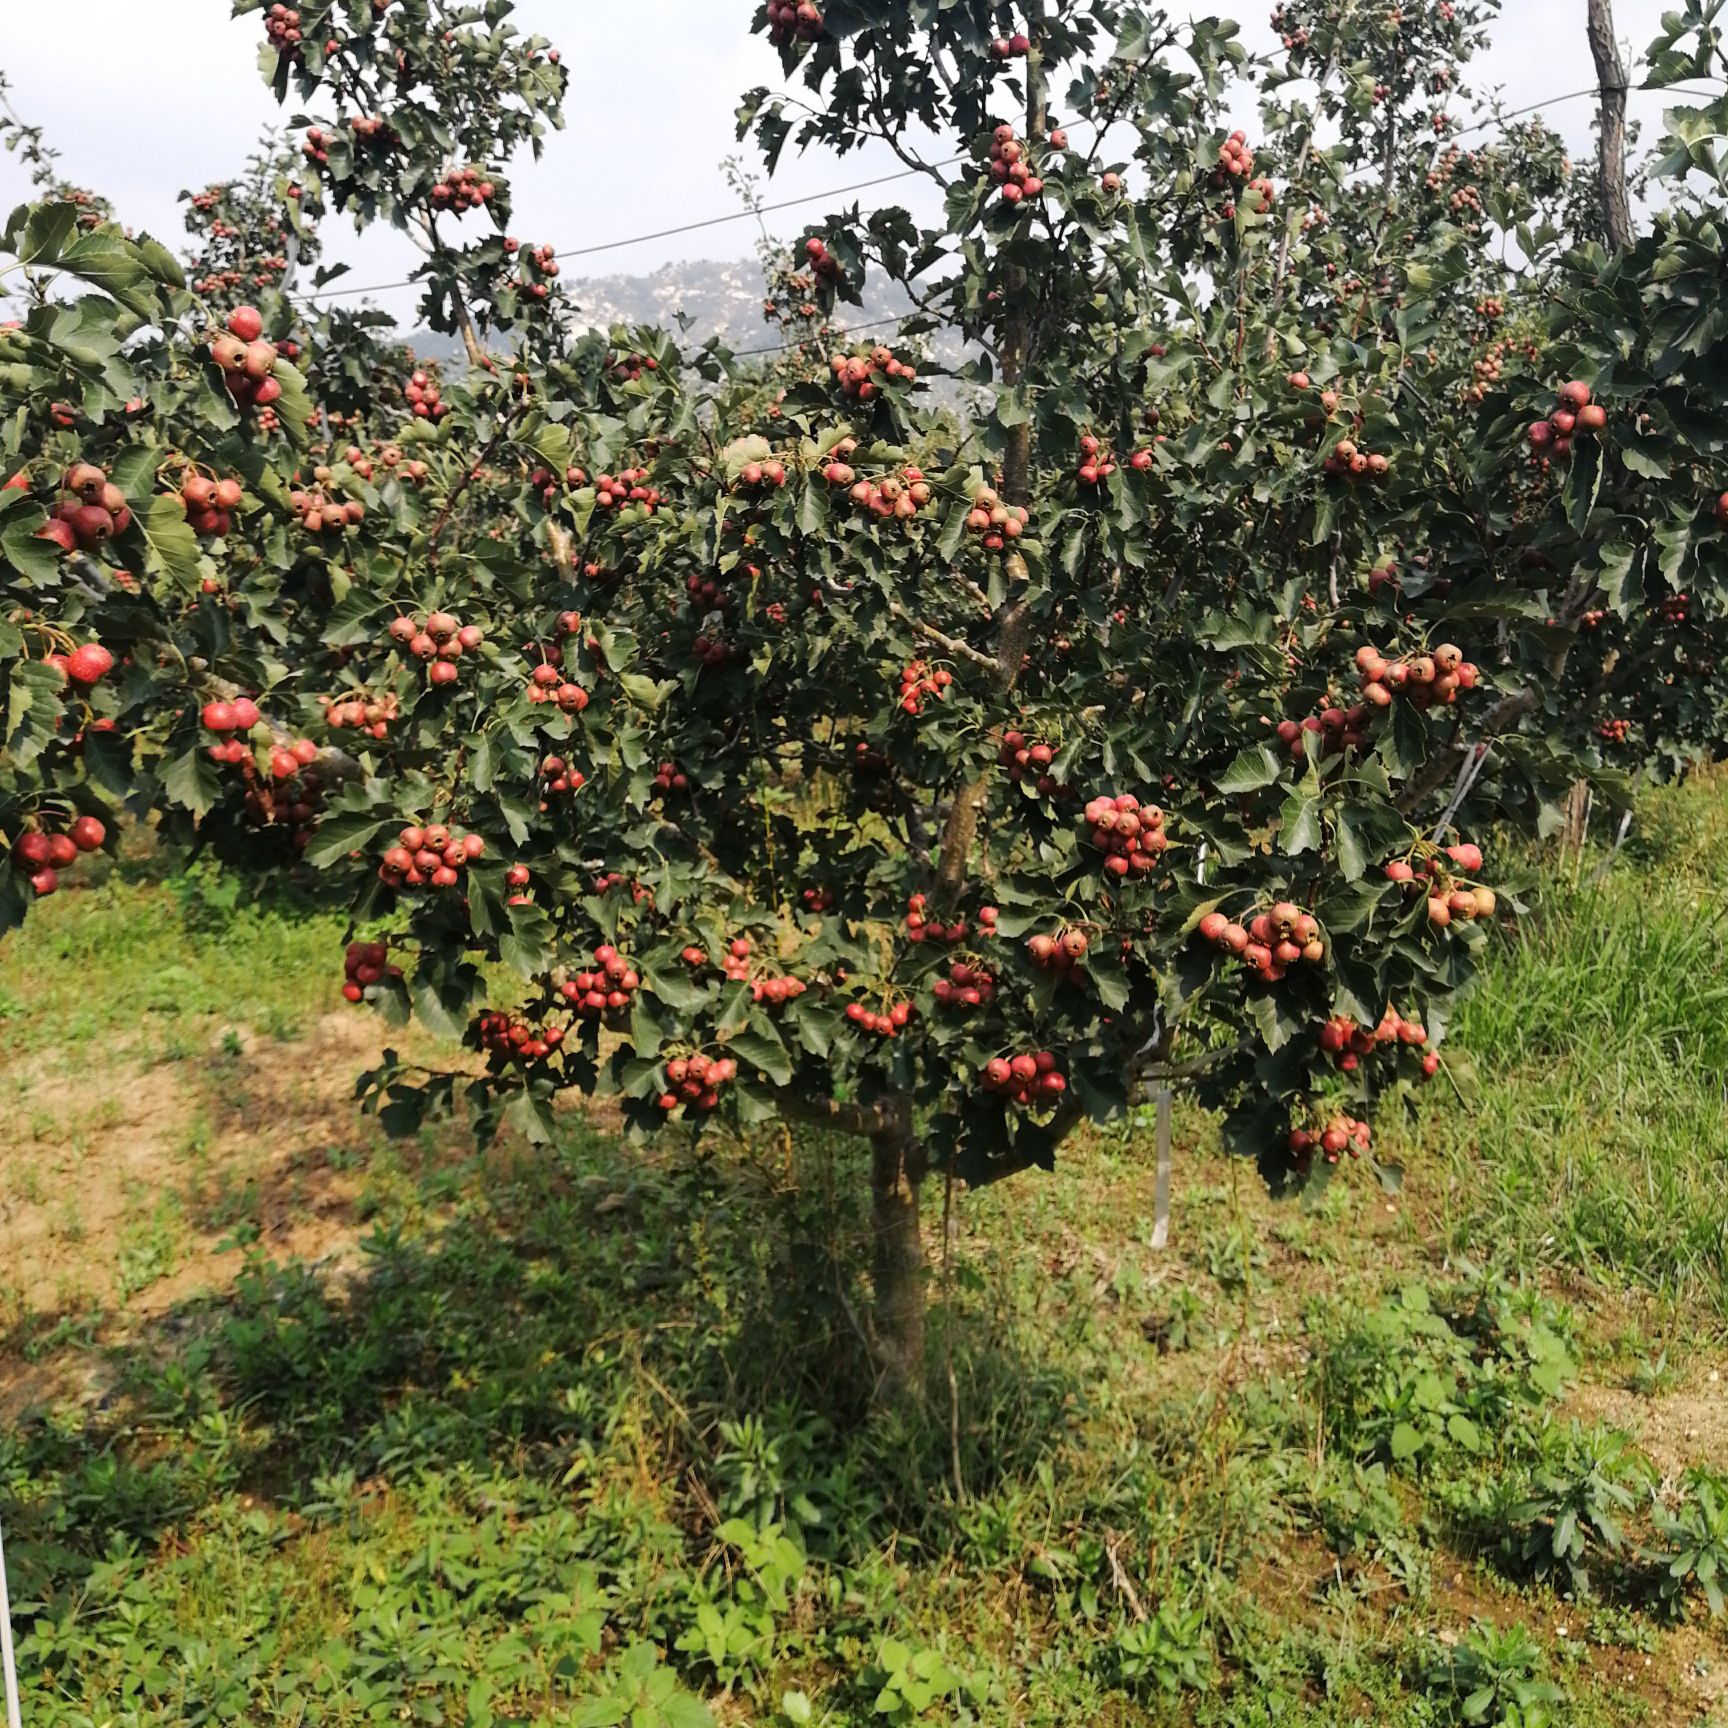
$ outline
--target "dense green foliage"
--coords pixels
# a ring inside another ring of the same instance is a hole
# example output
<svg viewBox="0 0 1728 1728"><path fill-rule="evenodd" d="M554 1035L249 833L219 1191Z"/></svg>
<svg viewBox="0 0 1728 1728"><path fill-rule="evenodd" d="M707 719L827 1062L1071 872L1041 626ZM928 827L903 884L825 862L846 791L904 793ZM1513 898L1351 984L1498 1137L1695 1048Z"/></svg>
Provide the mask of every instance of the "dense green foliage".
<svg viewBox="0 0 1728 1728"><path fill-rule="evenodd" d="M92 893L57 896L0 956L0 1027L28 1079L5 1178L14 1205L32 1166L90 1266L114 1260L114 1288L19 1318L5 1356L38 1407L0 1437L0 1505L23 1644L27 1721L63 1728L113 1721L600 1723L641 1685L663 1689L662 1720L827 1723L1318 1725L1571 1722L1594 1728L1704 1719L1724 1643L1699 1562L1726 1564L1715 1387L1728 1306L1719 1188L1695 1154L1728 1132L1719 1078L1720 1016L1686 968L1646 969L1648 930L1676 932L1728 883L1720 783L1646 802L1636 856L1552 894L1528 939L1496 954L1459 1030L1484 1050L1481 1142L1431 1093L1391 1146L1411 1175L1396 1216L1372 1186L1337 1184L1318 1209L1273 1207L1216 1152L1211 1125L1184 1113L1173 1245L1149 1247L1144 1122L1089 1139L1063 1183L1003 1185L965 1201L936 1295L937 1357L953 1362L957 1440L945 1393L927 1417L866 1416L857 1268L870 1226L845 1142L827 1136L643 1157L572 1120L553 1154L511 1143L479 1161L458 1131L387 1144L345 1114L339 1068L321 1101L282 1087L316 1062L334 991L315 964L342 924L294 903L236 906L214 871L157 882L132 859ZM163 1246L103 1226L87 1178L145 1130L113 1126L77 1082L92 1049L151 1092L169 1075L208 1146L138 1206ZM1665 1113L1630 1110L1604 1143L1607 1032L1583 1025L1559 1060L1535 1025L1599 1000L1622 1016L1629 1057L1666 1050ZM342 1234L312 1264L286 1262L279 1234L281 1141L306 1144L304 1217L352 1183ZM227 1054L238 972L262 980ZM82 1135L94 1143L62 1181L58 1154ZM1605 1410L1661 1456L1658 1479Z"/></svg>
<svg viewBox="0 0 1728 1728"><path fill-rule="evenodd" d="M488 1072L384 1064L368 1098L399 1131L447 1101L546 1138L559 1091L614 1093L630 1124L811 1117L873 1137L879 1198L913 1195L933 1158L975 1182L1050 1162L1077 1123L1120 1116L1145 1075L1180 1079L1278 1187L1372 1149L1393 1103L1433 1076L1470 1077L1449 1036L1503 904L1479 842L1492 831L1551 832L1580 776L1623 800L1634 769L1671 773L1722 746L1721 299L1714 109L1670 116L1668 205L1629 255L1610 259L1581 231L1556 140L1536 127L1464 150L1461 79L1494 9L1481 0L1401 13L1286 5L1287 57L1251 63L1230 27L1103 0L1052 7L867 0L758 19L802 93L752 92L739 114L772 165L782 150L884 139L944 187L941 227L889 210L835 214L806 238L783 284L804 334L880 272L910 287L921 310L898 344L811 364L803 341L773 377L651 331L568 341L547 254L507 237L508 163L558 121L568 73L548 45L513 33L507 5L317 3L265 11L264 69L305 130L297 167L270 160L191 214L204 253L189 279L167 250L54 198L20 208L4 230L24 316L0 335L0 681L1 922L11 926L129 801L250 880L299 869L352 912L351 994L484 1051ZM320 209L402 224L424 242L427 318L464 335L473 363L460 381L411 365L365 318L316 316L293 295ZM938 321L969 338L967 417L933 405L917 336ZM1665 81L1715 72L1714 4L1671 15L1653 63ZM1261 97L1263 140L1227 133L1220 116L1246 83ZM910 140L913 119L963 165L931 166Z"/></svg>

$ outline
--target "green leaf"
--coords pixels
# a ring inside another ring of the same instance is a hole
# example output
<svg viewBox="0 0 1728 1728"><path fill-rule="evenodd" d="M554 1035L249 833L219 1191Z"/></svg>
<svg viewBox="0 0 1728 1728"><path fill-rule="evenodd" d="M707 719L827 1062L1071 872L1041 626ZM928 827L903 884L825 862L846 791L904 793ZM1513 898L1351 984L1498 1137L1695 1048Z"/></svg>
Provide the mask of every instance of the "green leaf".
<svg viewBox="0 0 1728 1728"><path fill-rule="evenodd" d="M793 1076L791 1057L777 1035L745 1030L735 1035L726 1046L728 1053L739 1061L762 1071L775 1084L783 1086L790 1084Z"/></svg>
<svg viewBox="0 0 1728 1728"><path fill-rule="evenodd" d="M709 988L669 967L665 970L656 970L644 978L647 992L678 1013L693 1014L702 1011L708 1004L710 997Z"/></svg>
<svg viewBox="0 0 1728 1728"><path fill-rule="evenodd" d="M369 851L385 831L395 826L393 819L346 813L327 817L320 822L304 853L305 860L315 868L325 868L345 858L351 853Z"/></svg>
<svg viewBox="0 0 1728 1728"><path fill-rule="evenodd" d="M1219 792L1227 794L1238 794L1260 789L1273 784L1280 778L1281 766L1278 757L1265 745L1243 748L1217 783Z"/></svg>
<svg viewBox="0 0 1728 1728"><path fill-rule="evenodd" d="M1400 1421L1394 1426L1389 1443L1392 1458L1398 1462L1405 1462L1415 1457L1423 1448L1423 1438L1416 1428L1407 1421Z"/></svg>
<svg viewBox="0 0 1728 1728"><path fill-rule="evenodd" d="M1291 857L1310 850L1319 850L1324 841L1320 799L1299 791L1287 799L1280 812L1280 831L1283 851Z"/></svg>
<svg viewBox="0 0 1728 1728"><path fill-rule="evenodd" d="M472 967L463 966L441 977L435 969L423 965L408 978L409 993L416 1016L437 1036L459 1041L466 1033L470 1006L478 976Z"/></svg>
<svg viewBox="0 0 1728 1728"><path fill-rule="evenodd" d="M157 307L156 284L139 251L110 227L101 227L81 235L61 252L57 267L94 285L138 315L149 318Z"/></svg>
<svg viewBox="0 0 1728 1728"><path fill-rule="evenodd" d="M525 980L531 980L551 966L553 957L555 932L551 921L544 910L536 906L511 905L506 908L511 928L500 936L499 949L501 958Z"/></svg>
<svg viewBox="0 0 1728 1728"><path fill-rule="evenodd" d="M1453 1441L1473 1453L1481 1450L1481 1433L1476 1424L1468 1417L1461 1413L1454 1413L1447 1421L1447 1431Z"/></svg>
<svg viewBox="0 0 1728 1728"><path fill-rule="evenodd" d="M216 768L195 741L192 746L166 761L161 769L161 782L165 793L171 801L192 811L195 817L202 818L212 807L220 794L221 787Z"/></svg>
<svg viewBox="0 0 1728 1728"><path fill-rule="evenodd" d="M200 587L199 548L196 534L186 519L184 506L178 496L167 494L153 496L147 511L137 520L150 549L152 567L167 575L187 593L196 592Z"/></svg>

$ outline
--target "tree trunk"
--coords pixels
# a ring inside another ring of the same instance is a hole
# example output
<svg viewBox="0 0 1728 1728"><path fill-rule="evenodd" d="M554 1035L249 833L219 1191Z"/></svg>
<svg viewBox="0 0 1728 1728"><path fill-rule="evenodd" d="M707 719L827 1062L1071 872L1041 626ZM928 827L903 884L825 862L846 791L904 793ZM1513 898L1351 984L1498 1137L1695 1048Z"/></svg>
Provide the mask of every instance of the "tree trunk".
<svg viewBox="0 0 1728 1728"><path fill-rule="evenodd" d="M1562 858L1580 859L1588 837L1589 822L1593 800L1591 787L1587 781L1574 781L1570 791L1561 838Z"/></svg>
<svg viewBox="0 0 1728 1728"><path fill-rule="evenodd" d="M872 1141L872 1201L875 1340L881 1371L877 1394L887 1402L903 1404L921 1402L924 1391L926 1288L924 1255L920 1224L920 1191L926 1163L908 1115Z"/></svg>
<svg viewBox="0 0 1728 1728"><path fill-rule="evenodd" d="M1610 250L1623 251L1633 244L1633 231L1625 168L1628 74L1615 37L1611 0L1588 0L1587 31L1599 81L1600 99L1599 186L1603 212L1604 238Z"/></svg>

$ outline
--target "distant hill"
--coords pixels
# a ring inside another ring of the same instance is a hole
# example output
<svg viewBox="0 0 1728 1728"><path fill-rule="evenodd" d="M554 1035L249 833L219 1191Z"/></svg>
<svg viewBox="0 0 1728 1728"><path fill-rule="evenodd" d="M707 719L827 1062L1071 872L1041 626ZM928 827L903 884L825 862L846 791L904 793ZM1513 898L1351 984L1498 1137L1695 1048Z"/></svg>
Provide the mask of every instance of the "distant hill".
<svg viewBox="0 0 1728 1728"><path fill-rule="evenodd" d="M691 322L682 339L695 347L716 335L738 350L765 348L778 341L777 332L762 319L764 288L760 267L753 258L728 261L696 260L671 264L649 274L593 276L566 283L577 308L577 328L604 330L614 324L652 324L678 334L680 313ZM912 304L896 284L881 284L862 307L838 307L835 322L840 328L873 327L863 333L875 338L893 336L892 325L877 328L880 320L904 317ZM460 342L418 330L410 340L417 352L442 360L460 360ZM959 362L959 345L949 340L933 343L937 358L947 366Z"/></svg>

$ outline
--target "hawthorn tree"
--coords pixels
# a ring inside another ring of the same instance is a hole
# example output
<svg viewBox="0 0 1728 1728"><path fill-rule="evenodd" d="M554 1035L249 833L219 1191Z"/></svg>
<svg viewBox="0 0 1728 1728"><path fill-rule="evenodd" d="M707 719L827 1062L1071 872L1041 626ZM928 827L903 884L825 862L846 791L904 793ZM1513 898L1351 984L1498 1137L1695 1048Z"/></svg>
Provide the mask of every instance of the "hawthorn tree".
<svg viewBox="0 0 1728 1728"><path fill-rule="evenodd" d="M50 200L17 211L5 231L24 316L0 337L1 560L0 923L16 923L132 801L249 876L294 869L353 908L343 993L469 1045L482 1059L430 1072L388 1055L363 1092L393 1130L449 1107L550 1140L560 1093L614 1095L632 1132L804 1120L865 1141L874 1208L877 1339L890 1385L915 1389L922 1358L921 1187L934 1168L976 1184L1052 1163L1078 1125L1119 1115L1148 1077L1190 1089L1276 1188L1324 1181L1418 1085L1470 1078L1446 1033L1499 916L1487 837L1552 830L1580 773L1623 799L1635 767L1675 769L1722 744L1719 381L1716 112L1677 113L1669 163L1694 181L1629 255L1567 248L1568 172L1540 128L1463 150L1460 76L1493 11L1472 0L1415 15L1287 3L1279 59L1253 64L1230 28L1106 0L1051 7L907 0L767 6L756 16L788 79L740 110L770 169L785 150L882 140L940 188L941 221L846 209L804 234L771 287L789 352L766 376L714 344L689 353L653 330L570 338L547 254L511 243L507 168L556 121L566 76L552 49L512 33L506 4L362 3L263 9L265 74L299 113L300 165L253 176L250 246L287 224L307 261L319 210L397 221L425 243L426 319L466 339L465 376L414 362L368 319L242 286ZM812 345L880 272L919 309L894 343ZM936 400L919 336L944 325L965 337L964 415ZM1706 9L1672 21L1656 64L1671 83L1716 53ZM1223 119L1244 88L1262 96L1257 138Z"/></svg>

